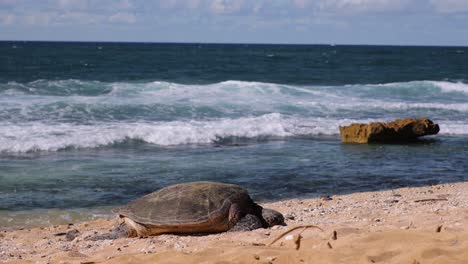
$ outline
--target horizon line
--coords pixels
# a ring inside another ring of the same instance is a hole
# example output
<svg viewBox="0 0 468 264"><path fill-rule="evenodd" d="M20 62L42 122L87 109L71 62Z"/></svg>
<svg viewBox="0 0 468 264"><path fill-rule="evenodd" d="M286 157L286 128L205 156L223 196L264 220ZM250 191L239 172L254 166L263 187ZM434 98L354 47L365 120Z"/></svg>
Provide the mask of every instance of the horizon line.
<svg viewBox="0 0 468 264"><path fill-rule="evenodd" d="M40 42L45 43L49 42L54 43L100 43L115 44L119 43L126 44L176 44L209 45L278 45L301 46L374 46L397 47L452 47L467 48L468 46L447 44L443 45L423 44L369 44L347 43L279 43L281 42L274 43L252 42L199 42L183 41L179 42L175 41L115 41L93 40L0 40L0 42Z"/></svg>

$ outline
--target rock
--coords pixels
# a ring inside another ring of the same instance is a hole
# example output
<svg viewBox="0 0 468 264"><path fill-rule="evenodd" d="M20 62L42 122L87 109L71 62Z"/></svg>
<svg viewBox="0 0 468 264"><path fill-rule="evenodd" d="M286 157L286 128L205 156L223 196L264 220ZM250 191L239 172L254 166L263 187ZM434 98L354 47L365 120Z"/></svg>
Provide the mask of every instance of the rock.
<svg viewBox="0 0 468 264"><path fill-rule="evenodd" d="M273 262L278 258L274 256L269 256L271 257L267 257L267 259L269 262Z"/></svg>
<svg viewBox="0 0 468 264"><path fill-rule="evenodd" d="M329 201L334 199L329 195L323 195L319 197L321 198L321 199L325 201Z"/></svg>
<svg viewBox="0 0 468 264"><path fill-rule="evenodd" d="M89 258L89 256L84 254L80 252L76 249L74 250L72 250L68 252L68 256L74 258Z"/></svg>
<svg viewBox="0 0 468 264"><path fill-rule="evenodd" d="M76 229L72 229L74 230L71 230L67 232L66 233L66 240L68 241L72 241L78 236L80 232Z"/></svg>
<svg viewBox="0 0 468 264"><path fill-rule="evenodd" d="M295 220L295 216L292 214L287 214L283 216L286 217L284 218L291 220Z"/></svg>
<svg viewBox="0 0 468 264"><path fill-rule="evenodd" d="M375 142L380 143L408 142L413 141L422 136L436 134L439 132L439 128L438 124L434 124L430 119L424 118L411 118L407 119L399 119L388 123L378 122L367 124L352 124L348 126L339 126L342 142L345 143L371 143Z"/></svg>

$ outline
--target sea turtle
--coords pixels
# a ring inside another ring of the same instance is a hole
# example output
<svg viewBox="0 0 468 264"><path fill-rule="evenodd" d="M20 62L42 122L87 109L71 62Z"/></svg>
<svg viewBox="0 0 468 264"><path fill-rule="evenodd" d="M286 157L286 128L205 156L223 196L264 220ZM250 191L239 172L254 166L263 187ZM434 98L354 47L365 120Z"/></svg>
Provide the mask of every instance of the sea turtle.
<svg viewBox="0 0 468 264"><path fill-rule="evenodd" d="M118 211L121 220L119 225L112 233L98 236L93 239L109 239L121 237L144 237L168 233L210 233L223 232L229 230L252 230L261 227L265 228L276 225L284 225L284 219L282 214L272 209L266 209L253 202L245 189L237 185L213 182L193 182L173 185L164 188L137 199L127 204Z"/></svg>

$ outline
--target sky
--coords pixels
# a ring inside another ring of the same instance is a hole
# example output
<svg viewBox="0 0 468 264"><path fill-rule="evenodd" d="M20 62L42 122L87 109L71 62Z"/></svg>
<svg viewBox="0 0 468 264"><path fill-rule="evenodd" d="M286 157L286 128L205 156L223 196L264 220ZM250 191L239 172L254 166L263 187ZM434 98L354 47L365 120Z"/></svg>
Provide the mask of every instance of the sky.
<svg viewBox="0 0 468 264"><path fill-rule="evenodd" d="M0 40L99 41L160 42L233 43L343 44L418 45L447 45L468 46L468 0L0 0Z"/></svg>

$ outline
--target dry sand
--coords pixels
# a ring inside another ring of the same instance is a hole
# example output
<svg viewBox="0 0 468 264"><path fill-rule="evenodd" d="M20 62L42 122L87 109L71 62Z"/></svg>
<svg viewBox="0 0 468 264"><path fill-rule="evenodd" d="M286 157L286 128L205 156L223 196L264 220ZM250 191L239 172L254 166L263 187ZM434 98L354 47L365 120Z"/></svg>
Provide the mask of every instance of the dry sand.
<svg viewBox="0 0 468 264"><path fill-rule="evenodd" d="M357 193L310 199L294 199L263 205L278 210L288 216L287 227L275 227L271 229L261 229L249 232L228 232L220 234L193 236L161 235L156 237L94 241L87 241L85 238L95 234L110 231L117 219L95 221L64 226L0 232L0 261L8 263L347 263L407 263L411 264L442 263L468 263L468 183L457 183L415 188L405 188L376 192ZM301 228L282 238L272 245L267 245L281 234L295 226L314 225L321 227L323 231L313 228L305 230ZM76 238L63 234L77 229Z"/></svg>

